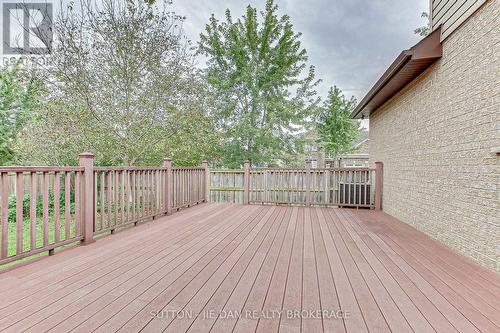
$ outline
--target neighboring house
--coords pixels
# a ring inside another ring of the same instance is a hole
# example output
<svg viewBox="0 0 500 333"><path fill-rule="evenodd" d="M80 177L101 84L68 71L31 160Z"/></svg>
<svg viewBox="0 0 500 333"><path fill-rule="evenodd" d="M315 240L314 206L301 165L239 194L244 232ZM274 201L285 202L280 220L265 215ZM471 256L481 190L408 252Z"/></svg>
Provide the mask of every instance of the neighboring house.
<svg viewBox="0 0 500 333"><path fill-rule="evenodd" d="M369 139L368 131L364 130L360 132L359 138L354 141L351 146L354 152L354 153L345 155L340 158L335 159L324 151L324 147L318 142L318 136L312 131L307 133L304 138L305 142L304 149L304 159L311 160L311 164L312 168L337 167L367 167L369 157L368 153L369 149L368 144Z"/></svg>
<svg viewBox="0 0 500 333"><path fill-rule="evenodd" d="M383 211L413 226L493 271L500 272L500 171L499 167L500 127L500 2L496 0L432 0L430 13L432 33L410 49L402 52L358 105L352 114L352 118L370 118L370 164L376 161L383 161Z"/></svg>
<svg viewBox="0 0 500 333"><path fill-rule="evenodd" d="M336 159L332 157L327 155L325 158L325 166L328 167L368 167L369 161L369 132L363 129L360 133L359 138L352 143L352 148L355 153L348 154Z"/></svg>
<svg viewBox="0 0 500 333"><path fill-rule="evenodd" d="M324 160L325 156L324 149L321 144L318 143L318 134L314 131L310 131L304 134L304 155L301 159L302 161L307 160L311 160L311 168L320 168L324 167Z"/></svg>

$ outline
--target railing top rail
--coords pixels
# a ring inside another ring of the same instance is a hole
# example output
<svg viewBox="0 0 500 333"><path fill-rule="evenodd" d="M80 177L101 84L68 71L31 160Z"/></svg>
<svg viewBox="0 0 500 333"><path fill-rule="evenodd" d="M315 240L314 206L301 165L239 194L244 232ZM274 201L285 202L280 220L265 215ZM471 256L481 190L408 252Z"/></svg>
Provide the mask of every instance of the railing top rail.
<svg viewBox="0 0 500 333"><path fill-rule="evenodd" d="M33 172L83 172L85 168L77 166L10 166L0 166L0 172L5 173ZM113 167L94 167L94 171L150 171L165 170L168 168L160 167L147 167L125 166L115 166ZM204 170L204 168L200 167L176 167L171 170Z"/></svg>
<svg viewBox="0 0 500 333"><path fill-rule="evenodd" d="M290 172L297 171L301 172L307 170L304 168L274 168L262 167L258 167L256 168L251 168L251 171L286 171Z"/></svg>
<svg viewBox="0 0 500 333"><path fill-rule="evenodd" d="M202 167L173 167L172 170L204 170L204 168Z"/></svg>
<svg viewBox="0 0 500 333"><path fill-rule="evenodd" d="M375 168L357 167L344 167L342 168L316 168L310 170L312 171L375 171Z"/></svg>
<svg viewBox="0 0 500 333"><path fill-rule="evenodd" d="M243 175L244 171L243 169L242 169L209 169L210 173L242 173Z"/></svg>
<svg viewBox="0 0 500 333"><path fill-rule="evenodd" d="M375 168L357 167L345 167L343 168L311 168L310 171L312 172L316 172L321 171L319 172L330 171L375 171ZM283 171L284 172L305 172L308 170L304 168L253 168L249 170L252 172L262 172L266 171L277 172ZM240 171L243 172L243 170Z"/></svg>
<svg viewBox="0 0 500 333"><path fill-rule="evenodd" d="M162 170L166 170L166 168L162 167L145 167L125 166L121 166L117 167L94 167L94 171L151 171Z"/></svg>
<svg viewBox="0 0 500 333"><path fill-rule="evenodd" d="M52 166L3 166L0 168L0 172L4 173L15 172L17 173L22 172L84 172L84 167L62 166L60 167Z"/></svg>

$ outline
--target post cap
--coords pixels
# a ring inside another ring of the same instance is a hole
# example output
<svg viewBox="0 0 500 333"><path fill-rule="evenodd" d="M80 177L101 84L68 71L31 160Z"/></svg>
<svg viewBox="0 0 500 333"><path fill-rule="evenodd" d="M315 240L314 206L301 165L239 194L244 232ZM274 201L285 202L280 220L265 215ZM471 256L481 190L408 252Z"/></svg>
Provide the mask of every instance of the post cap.
<svg viewBox="0 0 500 333"><path fill-rule="evenodd" d="M203 160L202 163L207 164L208 164L208 160Z"/></svg>
<svg viewBox="0 0 500 333"><path fill-rule="evenodd" d="M162 161L171 161L172 159L168 157L166 157L162 159L164 160Z"/></svg>
<svg viewBox="0 0 500 333"><path fill-rule="evenodd" d="M245 160L244 163L248 163L248 164L252 162L249 160Z"/></svg>
<svg viewBox="0 0 500 333"><path fill-rule="evenodd" d="M94 156L94 154L90 152L86 151L88 152L84 152L78 155L80 159L81 158L93 158Z"/></svg>

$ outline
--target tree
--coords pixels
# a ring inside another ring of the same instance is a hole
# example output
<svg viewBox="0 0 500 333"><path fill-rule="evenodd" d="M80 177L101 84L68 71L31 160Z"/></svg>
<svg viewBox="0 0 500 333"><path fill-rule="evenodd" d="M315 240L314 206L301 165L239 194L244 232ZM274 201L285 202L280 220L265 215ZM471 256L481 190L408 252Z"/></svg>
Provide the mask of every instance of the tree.
<svg viewBox="0 0 500 333"><path fill-rule="evenodd" d="M212 128L211 117L198 124L190 121L204 116L211 107L203 99L210 92L194 65L194 55L182 29L183 18L169 11L168 2L163 6L155 5L154 1L134 0L80 0L81 10L74 10L71 4L55 18L54 29L57 38L54 42L49 66L43 68L42 74L51 92L48 106L35 121L28 125L18 145L19 153L32 163L37 161L60 164L75 163L78 152L90 149L96 156L96 162L100 164L126 165L159 164L161 160L188 131L205 131L207 126ZM191 154L185 159L185 163L193 163L193 157L205 154L197 148L202 147L207 137L190 135Z"/></svg>
<svg viewBox="0 0 500 333"><path fill-rule="evenodd" d="M17 137L19 132L32 115L35 108L37 108L38 102L39 86L35 79L22 80L28 76L24 72L23 74L18 62L10 66L0 69L0 165L10 164L14 158L13 146Z"/></svg>
<svg viewBox="0 0 500 333"><path fill-rule="evenodd" d="M423 37L426 37L431 31L430 23L429 18L429 14L426 12L422 12L421 15L421 17L427 19L427 24L423 26L419 27L414 30L414 33L419 35Z"/></svg>
<svg viewBox="0 0 500 333"><path fill-rule="evenodd" d="M212 15L204 33L200 34L199 52L208 57L207 80L215 91L218 101L215 116L217 129L224 133L222 164L231 167L237 167L245 160L251 160L254 165L274 164L294 150L298 131L318 101L314 88L317 84L313 66L307 68L306 63L308 59L306 50L301 47L300 33L295 33L289 17L285 15L278 17L278 8L272 0L268 0L264 11L260 13L260 20L256 8L248 6L245 15L235 21L227 9L222 23Z"/></svg>
<svg viewBox="0 0 500 333"><path fill-rule="evenodd" d="M359 131L359 123L349 118L356 105L356 101L354 97L350 99L345 98L341 90L335 86L329 90L327 98L322 107L318 108L318 112L316 117L317 125L317 131L321 142L324 146L326 152L331 154L336 158L348 153L352 152L351 143L358 137Z"/></svg>

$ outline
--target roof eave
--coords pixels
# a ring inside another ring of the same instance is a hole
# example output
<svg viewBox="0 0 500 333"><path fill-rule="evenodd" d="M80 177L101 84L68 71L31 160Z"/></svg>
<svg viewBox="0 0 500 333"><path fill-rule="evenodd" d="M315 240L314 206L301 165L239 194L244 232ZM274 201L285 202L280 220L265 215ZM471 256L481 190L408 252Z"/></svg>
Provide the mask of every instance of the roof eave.
<svg viewBox="0 0 500 333"><path fill-rule="evenodd" d="M440 58L442 54L442 49L440 41L440 27L425 38L408 50L402 51L357 106L351 114L351 118L356 119L369 116L374 111L397 93Z"/></svg>

